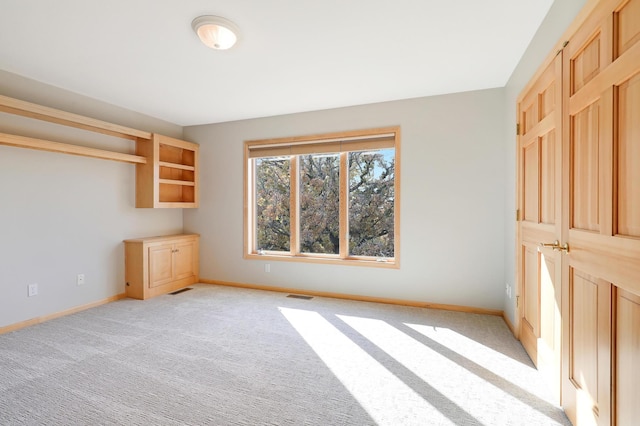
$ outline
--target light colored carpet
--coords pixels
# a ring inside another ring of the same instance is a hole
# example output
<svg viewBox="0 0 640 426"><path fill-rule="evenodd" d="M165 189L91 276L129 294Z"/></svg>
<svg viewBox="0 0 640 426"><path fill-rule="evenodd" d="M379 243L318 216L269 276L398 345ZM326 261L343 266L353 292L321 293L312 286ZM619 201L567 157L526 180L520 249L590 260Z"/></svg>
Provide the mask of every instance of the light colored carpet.
<svg viewBox="0 0 640 426"><path fill-rule="evenodd" d="M0 336L0 425L429 425L571 425L562 411L548 400L547 389L522 348L499 317L319 298L308 300L289 298L283 293L236 289L209 285L195 285L192 291L141 301L127 299Z"/></svg>

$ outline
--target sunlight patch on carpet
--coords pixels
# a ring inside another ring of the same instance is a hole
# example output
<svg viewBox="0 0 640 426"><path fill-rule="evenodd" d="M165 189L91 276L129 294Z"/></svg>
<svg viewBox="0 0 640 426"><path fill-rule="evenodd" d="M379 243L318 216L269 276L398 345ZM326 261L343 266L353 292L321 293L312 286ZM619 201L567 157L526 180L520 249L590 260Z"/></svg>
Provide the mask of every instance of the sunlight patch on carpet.
<svg viewBox="0 0 640 426"><path fill-rule="evenodd" d="M418 419L422 419L420 424L424 426L426 418L432 424L454 424L451 421L351 340L317 312L280 307L279 310L366 411L378 425L390 425L394 426L412 424Z"/></svg>
<svg viewBox="0 0 640 426"><path fill-rule="evenodd" d="M519 394L524 390L515 388L511 382L494 380L494 374L467 362L466 357L453 355L448 347L440 345L428 345L415 339L393 326L382 320L341 315L336 315L342 320L404 366L446 398L450 402L448 409L457 411L456 416L475 420L487 425L494 424L497 418L501 425L510 422L510 411L505 409L505 401L508 407L516 407L544 425L550 419L535 408L521 401ZM483 389L482 394L477 393L477 389ZM508 385L503 389L498 385ZM483 350L476 346L475 351Z"/></svg>
<svg viewBox="0 0 640 426"><path fill-rule="evenodd" d="M519 361L513 358L448 328L434 327L417 324L405 323L404 325L432 340L444 346L479 365L493 372L506 380L512 381L519 386L526 387L529 379L519 371L535 370L532 364L526 365ZM542 397L548 395L548 392L541 392Z"/></svg>

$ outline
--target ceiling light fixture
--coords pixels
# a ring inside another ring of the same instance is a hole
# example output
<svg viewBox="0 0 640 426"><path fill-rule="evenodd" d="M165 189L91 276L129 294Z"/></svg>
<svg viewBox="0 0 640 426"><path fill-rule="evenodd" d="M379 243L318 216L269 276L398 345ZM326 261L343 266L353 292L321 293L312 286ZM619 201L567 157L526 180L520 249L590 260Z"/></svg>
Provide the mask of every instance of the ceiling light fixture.
<svg viewBox="0 0 640 426"><path fill-rule="evenodd" d="M202 42L202 43L211 48L219 50L225 50L231 48L237 42L239 33L238 28L233 22L221 17L208 15L195 18L192 23L192 27Z"/></svg>

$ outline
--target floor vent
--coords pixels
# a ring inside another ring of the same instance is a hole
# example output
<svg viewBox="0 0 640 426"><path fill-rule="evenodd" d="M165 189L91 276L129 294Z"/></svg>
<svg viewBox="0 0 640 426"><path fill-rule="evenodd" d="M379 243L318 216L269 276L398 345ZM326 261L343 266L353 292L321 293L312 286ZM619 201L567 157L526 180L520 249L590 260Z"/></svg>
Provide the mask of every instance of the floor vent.
<svg viewBox="0 0 640 426"><path fill-rule="evenodd" d="M172 295L176 295L193 289L191 288L184 288L182 289L181 289L171 293L168 294Z"/></svg>
<svg viewBox="0 0 640 426"><path fill-rule="evenodd" d="M285 297L300 299L307 300L309 300L313 298L312 296L300 295L290 294Z"/></svg>

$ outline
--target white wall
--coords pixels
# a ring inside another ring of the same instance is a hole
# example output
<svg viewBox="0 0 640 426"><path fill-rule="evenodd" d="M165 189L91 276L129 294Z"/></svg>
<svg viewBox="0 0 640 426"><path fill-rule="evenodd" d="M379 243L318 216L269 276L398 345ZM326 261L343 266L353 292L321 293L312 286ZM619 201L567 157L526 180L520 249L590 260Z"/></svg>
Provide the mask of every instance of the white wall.
<svg viewBox="0 0 640 426"><path fill-rule="evenodd" d="M104 299L124 292L124 255L122 239L182 232L182 210L135 209L135 166L130 164L5 146L0 146L0 327ZM0 94L65 110L143 130L154 131L176 137L182 137L181 127L4 72L0 70ZM102 148L120 149L124 152L133 152L133 142L68 128L0 112L0 132L32 136ZM39 283L39 296L28 298L26 286L31 283ZM76 286L77 273L86 274L86 285Z"/></svg>
<svg viewBox="0 0 640 426"><path fill-rule="evenodd" d="M201 277L207 279L360 295L499 309L503 308L504 258L504 178L505 174L504 139L504 90L496 89L441 96L185 128L185 138L201 144L201 208L185 212L185 230L201 234ZM364 267L282 262L271 262L271 273L264 273L264 261L243 259L243 140L282 137L378 127L400 124L402 133L401 206L401 268L397 270Z"/></svg>
<svg viewBox="0 0 640 426"><path fill-rule="evenodd" d="M201 276L208 279L480 307L503 310L514 321L514 300L504 296L504 284L515 285L515 99L586 0L556 0L505 88L194 127L184 129L184 138L201 143L202 156L201 209L184 211L185 230L202 233ZM368 128L389 125L402 125L401 269L394 270L360 267L273 262L271 274L263 273L263 262L242 259L242 141L247 140ZM0 146L0 327L112 296L123 292L123 238L182 232L183 214L180 210L134 209L134 165ZM144 130L182 138L181 127L1 71L0 94L37 103ZM0 132L10 132L94 146L132 149L133 143L0 113ZM27 284L38 282L41 294L27 299ZM77 272L87 275L87 284L80 288L74 284Z"/></svg>
<svg viewBox="0 0 640 426"><path fill-rule="evenodd" d="M506 285L512 287L512 298L504 296L504 312L513 324L515 319L515 300L516 274L515 270L516 230L515 214L516 206L516 102L518 96L524 87L529 81L568 27L585 4L587 0L556 0L544 20L505 87L505 100L506 104L505 119L505 126L506 174L505 235L505 269Z"/></svg>

